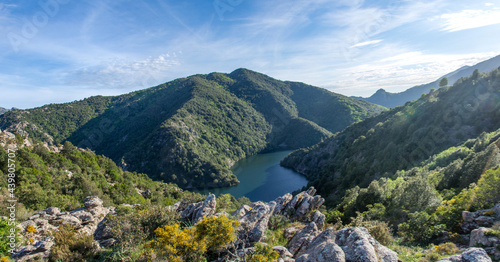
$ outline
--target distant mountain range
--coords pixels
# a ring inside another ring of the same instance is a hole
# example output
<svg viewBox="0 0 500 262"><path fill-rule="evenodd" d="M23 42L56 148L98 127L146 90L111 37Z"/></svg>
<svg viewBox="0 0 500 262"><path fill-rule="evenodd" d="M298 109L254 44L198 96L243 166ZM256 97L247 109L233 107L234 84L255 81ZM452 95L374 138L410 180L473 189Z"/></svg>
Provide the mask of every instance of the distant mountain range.
<svg viewBox="0 0 500 262"><path fill-rule="evenodd" d="M393 108L405 104L406 102L418 99L422 94L429 93L432 88L439 89L439 81L444 77L448 78L449 85L453 85L459 78L470 76L476 68L480 72L488 72L500 66L500 55L472 66L465 66L440 78L433 82L426 84L413 87L399 93L392 93L388 92L383 89L380 89L370 97L366 98L352 96L355 98L363 100L390 108Z"/></svg>
<svg viewBox="0 0 500 262"><path fill-rule="evenodd" d="M112 97L97 96L70 103L46 105L38 108L23 110L16 109L0 116L0 128L28 135L33 138L55 144L62 143L67 140L80 147L93 149L96 153L108 156L128 170L146 173L153 178L175 183L184 188L197 188L229 186L239 182L230 169L236 161L259 152L294 149L311 146L354 123L386 111L384 107L330 92L324 89L296 82L284 82L247 69L239 69L229 74L213 73L206 75L196 75L175 80L158 86L124 95Z"/></svg>

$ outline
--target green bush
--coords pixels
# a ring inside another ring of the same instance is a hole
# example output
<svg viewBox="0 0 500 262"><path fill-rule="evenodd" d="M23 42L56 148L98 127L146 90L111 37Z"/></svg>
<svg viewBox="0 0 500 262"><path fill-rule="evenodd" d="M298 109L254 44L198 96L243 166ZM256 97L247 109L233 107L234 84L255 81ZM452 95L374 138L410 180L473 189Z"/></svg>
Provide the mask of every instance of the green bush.
<svg viewBox="0 0 500 262"><path fill-rule="evenodd" d="M55 245L51 250L49 261L85 261L91 259L95 256L97 252L98 246L94 244L94 240L92 235L78 234L73 226L69 225L63 225L59 227L59 231L53 233Z"/></svg>
<svg viewBox="0 0 500 262"><path fill-rule="evenodd" d="M398 233L405 241L409 242L426 243L436 236L441 233L445 226L437 223L437 217L434 215L430 215L425 212L417 212L409 214L409 218L407 222L403 223L398 226Z"/></svg>

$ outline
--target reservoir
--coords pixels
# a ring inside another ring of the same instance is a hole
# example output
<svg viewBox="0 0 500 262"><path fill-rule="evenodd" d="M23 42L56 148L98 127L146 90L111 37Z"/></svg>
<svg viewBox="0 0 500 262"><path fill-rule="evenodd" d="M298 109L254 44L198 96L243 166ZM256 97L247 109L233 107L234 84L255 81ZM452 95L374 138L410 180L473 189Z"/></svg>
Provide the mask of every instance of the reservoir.
<svg viewBox="0 0 500 262"><path fill-rule="evenodd" d="M196 191L205 194L212 193L216 195L225 194L230 194L237 198L244 196L249 198L252 202L259 201L271 201L282 195L298 190L307 185L308 182L304 176L289 169L279 166L280 161L293 151L282 151L277 152L254 155L239 161L233 166L232 170L240 182L237 186L223 188L219 188Z"/></svg>

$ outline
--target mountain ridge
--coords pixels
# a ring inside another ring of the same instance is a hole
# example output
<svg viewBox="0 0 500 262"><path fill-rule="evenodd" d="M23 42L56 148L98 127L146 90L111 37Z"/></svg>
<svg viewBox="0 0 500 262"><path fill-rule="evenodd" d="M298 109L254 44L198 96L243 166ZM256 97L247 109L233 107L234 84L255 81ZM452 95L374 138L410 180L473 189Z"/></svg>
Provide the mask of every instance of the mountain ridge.
<svg viewBox="0 0 500 262"><path fill-rule="evenodd" d="M238 69L229 74L215 73L180 78L158 86L115 97L96 96L70 103L48 105L30 110L14 110L0 117L0 127L55 144L68 140L80 147L89 148L112 159L126 169L149 174L154 178L176 183L185 188L193 187L202 188L234 185L238 181L229 169L237 160L261 152L294 149L312 145L353 123L384 111L383 107L347 97L301 83L280 81L263 74L246 69Z"/></svg>
<svg viewBox="0 0 500 262"><path fill-rule="evenodd" d="M435 89L439 88L439 81L444 78L448 78L449 82L449 85L453 85L459 78L470 76L476 68L480 73L488 72L500 66L500 55L494 57L471 66L464 66L439 78L436 80L427 84L419 85L410 88L404 91L396 93L387 92L386 90L382 89L377 90L372 96L366 98L358 96L352 96L352 98L360 99L366 101L384 106L389 108L393 108L405 104L406 102L418 99L422 94L429 93L433 88Z"/></svg>
<svg viewBox="0 0 500 262"><path fill-rule="evenodd" d="M433 155L452 146L456 146L468 139L476 137L482 132L490 132L500 127L500 70L496 69L487 74L480 74L458 80L454 86L440 89L423 96L417 100L352 125L336 135L312 147L297 150L282 161L282 165L293 169L307 176L311 186L315 186L324 196L327 191L330 203L337 203L345 190L356 185L365 187L374 179L382 177L391 177L398 170L408 170Z"/></svg>

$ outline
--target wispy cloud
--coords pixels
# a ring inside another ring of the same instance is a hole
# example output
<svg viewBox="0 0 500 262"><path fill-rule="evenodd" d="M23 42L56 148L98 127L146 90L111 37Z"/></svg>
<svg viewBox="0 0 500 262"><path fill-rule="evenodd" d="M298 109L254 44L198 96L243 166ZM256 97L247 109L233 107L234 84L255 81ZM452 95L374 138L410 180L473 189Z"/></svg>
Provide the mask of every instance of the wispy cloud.
<svg viewBox="0 0 500 262"><path fill-rule="evenodd" d="M444 14L439 17L444 20L444 25L442 29L444 31L452 32L481 27L497 24L500 24L500 10L464 10L457 13Z"/></svg>
<svg viewBox="0 0 500 262"><path fill-rule="evenodd" d="M138 61L128 61L117 59L99 64L99 65L85 67L68 73L65 78L66 84L78 86L83 86L95 88L100 88L105 87L109 89L137 87L146 88L160 83L160 75L171 68L180 64L177 53L171 54L164 54L157 57Z"/></svg>
<svg viewBox="0 0 500 262"><path fill-rule="evenodd" d="M399 92L413 86L430 82L465 65L472 65L498 54L495 53L476 53L461 55L427 54L422 52L415 51L402 53L389 57L364 64L346 68L342 70L341 80L327 84L331 90L351 95L359 95L368 90L372 93L379 88L383 88L390 92Z"/></svg>
<svg viewBox="0 0 500 262"><path fill-rule="evenodd" d="M378 39L380 40L375 40L367 41L355 44L356 45L350 46L353 48L366 46L376 44L381 42L384 40Z"/></svg>

